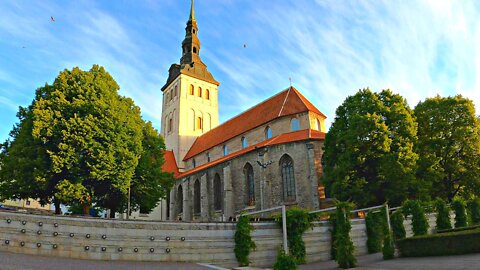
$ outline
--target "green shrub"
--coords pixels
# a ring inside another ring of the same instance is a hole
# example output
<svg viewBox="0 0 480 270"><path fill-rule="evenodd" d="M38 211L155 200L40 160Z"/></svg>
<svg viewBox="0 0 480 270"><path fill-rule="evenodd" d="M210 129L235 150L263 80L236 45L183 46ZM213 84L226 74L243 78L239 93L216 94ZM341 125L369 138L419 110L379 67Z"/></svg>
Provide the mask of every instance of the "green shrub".
<svg viewBox="0 0 480 270"><path fill-rule="evenodd" d="M457 199L452 202L452 206L455 212L455 228L465 227L468 226L467 220L467 216L465 207L465 203L461 200L459 199Z"/></svg>
<svg viewBox="0 0 480 270"><path fill-rule="evenodd" d="M249 219L245 216L241 216L236 226L236 230L234 238L235 240L235 247L234 249L235 255L240 266L249 266L249 260L248 258L251 250L256 248L255 242L251 239L251 231L253 230L253 226L249 223Z"/></svg>
<svg viewBox="0 0 480 270"><path fill-rule="evenodd" d="M469 211L469 215L471 219L472 225L475 225L480 224L480 198L476 198L468 202L467 206Z"/></svg>
<svg viewBox="0 0 480 270"><path fill-rule="evenodd" d="M396 241L400 239L404 239L406 237L406 233L405 228L403 223L404 223L405 218L400 208L399 210L398 210L391 214L390 218L393 234L394 240Z"/></svg>
<svg viewBox="0 0 480 270"><path fill-rule="evenodd" d="M414 200L407 200L403 205L402 209L405 215L412 215L412 229L414 236L424 235L427 234L429 226L426 218L425 215L423 208L418 201Z"/></svg>
<svg viewBox="0 0 480 270"><path fill-rule="evenodd" d="M381 214L384 212L378 212L378 209L377 212L369 211L366 216L365 219L367 234L367 248L369 253L376 253L381 251L382 247L383 229L385 225L385 217Z"/></svg>
<svg viewBox="0 0 480 270"><path fill-rule="evenodd" d="M393 259L394 257L395 250L394 243L391 233L386 232L384 233L385 237L383 240L383 249L382 247L383 259L386 260Z"/></svg>
<svg viewBox="0 0 480 270"><path fill-rule="evenodd" d="M397 241L397 246L402 256L409 257L433 256L446 255L454 255L480 252L480 230L470 230L466 231L463 231L447 233L427 235L408 238Z"/></svg>
<svg viewBox="0 0 480 270"><path fill-rule="evenodd" d="M298 269L298 267L295 258L292 256L287 255L283 250L280 250L276 259L276 261L273 268L275 270L294 270Z"/></svg>
<svg viewBox="0 0 480 270"><path fill-rule="evenodd" d="M337 202L336 217L336 231L335 238L336 256L336 260L340 268L350 268L356 266L356 259L354 256L354 246L352 241L350 237L350 233L351 227L349 215L351 207L352 207L350 203L346 202Z"/></svg>
<svg viewBox="0 0 480 270"><path fill-rule="evenodd" d="M336 215L335 213L331 213L329 218L329 222L331 227L330 233L331 231L331 258L332 260L336 260L336 243L335 245L336 230L337 226L336 225Z"/></svg>
<svg viewBox="0 0 480 270"><path fill-rule="evenodd" d="M447 230L452 228L450 217L450 209L447 205L442 199L438 198L435 202L435 208L437 213L436 220L436 227L437 231L440 230Z"/></svg>
<svg viewBox="0 0 480 270"><path fill-rule="evenodd" d="M307 229L311 228L314 217L313 215L309 215L307 210L296 208L291 208L286 211L286 218L287 236L289 249L291 256L293 256L298 264L302 264L305 263L306 252L305 248L305 244L303 240L303 234ZM279 219L278 223L281 227L281 219Z"/></svg>

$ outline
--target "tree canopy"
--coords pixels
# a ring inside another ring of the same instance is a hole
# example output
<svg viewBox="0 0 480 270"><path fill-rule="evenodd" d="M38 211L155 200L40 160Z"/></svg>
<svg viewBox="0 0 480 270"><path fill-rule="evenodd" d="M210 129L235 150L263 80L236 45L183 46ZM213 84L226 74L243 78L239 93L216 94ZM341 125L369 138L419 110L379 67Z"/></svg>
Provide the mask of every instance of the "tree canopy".
<svg viewBox="0 0 480 270"><path fill-rule="evenodd" d="M94 202L99 206L116 210L122 207L127 195L128 188L134 185L136 190L144 190L143 194L149 193L147 205L153 206L152 199L157 201L165 194L165 190L173 179L171 174L161 174L162 155L164 148L163 138L153 128L150 123L145 123L140 116L140 110L131 99L118 95L119 86L111 76L102 67L95 65L88 71L83 71L77 68L62 71L51 85L47 84L37 89L35 98L29 108L21 108L18 114L20 122L11 133L11 138L4 143L0 155L0 197L5 198L37 198L44 202L66 203L64 204L78 203L89 205ZM142 155L156 162L142 162ZM138 204L144 204L143 198L136 198ZM153 180L157 185L151 184Z"/></svg>
<svg viewBox="0 0 480 270"><path fill-rule="evenodd" d="M480 121L475 115L475 109L472 101L459 95L454 97L439 97L429 98L417 105L414 111L418 124L418 141L416 150L420 157L418 163L419 167L418 178L431 182L431 189L432 197L437 197L445 199L451 202L456 195L467 197L480 195Z"/></svg>
<svg viewBox="0 0 480 270"><path fill-rule="evenodd" d="M416 139L417 126L411 110L405 99L389 90L385 90L379 93L375 93L366 88L348 97L336 111L336 117L325 139L324 159L325 163L324 183L330 195L340 200L351 200L361 207L381 204L387 200L397 206L407 198L420 196L424 188L421 183L415 180L416 161L419 157L413 150Z"/></svg>

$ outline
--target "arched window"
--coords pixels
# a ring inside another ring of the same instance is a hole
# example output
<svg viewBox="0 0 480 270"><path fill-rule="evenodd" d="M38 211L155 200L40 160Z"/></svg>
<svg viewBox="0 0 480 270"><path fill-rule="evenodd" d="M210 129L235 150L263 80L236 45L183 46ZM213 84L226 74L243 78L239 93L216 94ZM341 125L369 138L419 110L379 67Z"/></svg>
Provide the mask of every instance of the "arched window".
<svg viewBox="0 0 480 270"><path fill-rule="evenodd" d="M246 137L242 137L241 140L242 145L242 149L248 147L248 143Z"/></svg>
<svg viewBox="0 0 480 270"><path fill-rule="evenodd" d="M190 95L194 95L194 85L192 84L190 85L190 89L189 93Z"/></svg>
<svg viewBox="0 0 480 270"><path fill-rule="evenodd" d="M193 157L192 162L193 168L196 168L196 161Z"/></svg>
<svg viewBox="0 0 480 270"><path fill-rule="evenodd" d="M201 117L197 117L196 120L196 128L198 129L202 129L203 127L202 119Z"/></svg>
<svg viewBox="0 0 480 270"><path fill-rule="evenodd" d="M197 179L194 184L194 214L199 214L201 211L201 200L200 181Z"/></svg>
<svg viewBox="0 0 480 270"><path fill-rule="evenodd" d="M178 214L183 213L183 189L181 185L179 185L177 193L177 204Z"/></svg>
<svg viewBox="0 0 480 270"><path fill-rule="evenodd" d="M208 151L206 154L207 160L207 162L210 162L211 160L210 154Z"/></svg>
<svg viewBox="0 0 480 270"><path fill-rule="evenodd" d="M197 53L197 48L195 47L193 47L193 53Z"/></svg>
<svg viewBox="0 0 480 270"><path fill-rule="evenodd" d="M218 174L215 174L214 181L213 186L214 184L214 210L219 211L217 210L222 210L222 203L223 199L222 192L222 185L220 177Z"/></svg>
<svg viewBox="0 0 480 270"><path fill-rule="evenodd" d="M294 172L293 161L290 156L286 155L284 155L280 160L280 166L282 178L283 190L283 195L284 201L295 201L296 197L296 188L295 183Z"/></svg>
<svg viewBox="0 0 480 270"><path fill-rule="evenodd" d="M223 154L224 156L228 155L228 148L225 144L223 147Z"/></svg>
<svg viewBox="0 0 480 270"><path fill-rule="evenodd" d="M170 95L168 91L166 94L165 104L166 103L170 100Z"/></svg>
<svg viewBox="0 0 480 270"><path fill-rule="evenodd" d="M210 94L208 89L206 89L205 93L205 97L208 101L210 98Z"/></svg>
<svg viewBox="0 0 480 270"><path fill-rule="evenodd" d="M169 119L168 128L168 132L171 132L173 128L173 119L171 118Z"/></svg>
<svg viewBox="0 0 480 270"><path fill-rule="evenodd" d="M198 97L202 97L202 88L200 87L198 87L198 92L197 93Z"/></svg>
<svg viewBox="0 0 480 270"><path fill-rule="evenodd" d="M178 92L178 87L179 86L175 85L174 92L174 96L177 96Z"/></svg>
<svg viewBox="0 0 480 270"><path fill-rule="evenodd" d="M291 121L291 129L292 131L296 131L300 129L300 127L299 120L296 118L292 118Z"/></svg>
<svg viewBox="0 0 480 270"><path fill-rule="evenodd" d="M270 127L268 125L267 128L265 130L265 138L268 139L272 138L272 131Z"/></svg>
<svg viewBox="0 0 480 270"><path fill-rule="evenodd" d="M255 205L255 190L254 177L253 168L248 162L244 167L244 173L246 182L247 198L247 206L251 206Z"/></svg>
<svg viewBox="0 0 480 270"><path fill-rule="evenodd" d="M174 94L174 90L170 91L170 101L173 100Z"/></svg>
<svg viewBox="0 0 480 270"><path fill-rule="evenodd" d="M321 124L319 120L317 118L316 120L316 130L321 131Z"/></svg>

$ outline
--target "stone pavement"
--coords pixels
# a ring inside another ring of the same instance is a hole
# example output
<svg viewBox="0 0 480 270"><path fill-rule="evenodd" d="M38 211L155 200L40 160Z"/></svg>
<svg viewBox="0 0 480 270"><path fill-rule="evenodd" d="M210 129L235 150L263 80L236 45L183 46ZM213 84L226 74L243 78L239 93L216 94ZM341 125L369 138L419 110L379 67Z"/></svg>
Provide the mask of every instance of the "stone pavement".
<svg viewBox="0 0 480 270"><path fill-rule="evenodd" d="M11 253L4 252L0 252L0 270L86 270L153 270L159 269L166 270L208 270L208 267L190 263L148 262L113 261L99 261L61 258Z"/></svg>
<svg viewBox="0 0 480 270"><path fill-rule="evenodd" d="M476 270L480 269L480 253L463 255L430 257L420 257L398 258L386 261L382 259L382 253L378 253L376 254L366 255L357 257L359 267L351 269L364 270ZM328 261L299 266L301 270L328 270L339 269L335 261Z"/></svg>

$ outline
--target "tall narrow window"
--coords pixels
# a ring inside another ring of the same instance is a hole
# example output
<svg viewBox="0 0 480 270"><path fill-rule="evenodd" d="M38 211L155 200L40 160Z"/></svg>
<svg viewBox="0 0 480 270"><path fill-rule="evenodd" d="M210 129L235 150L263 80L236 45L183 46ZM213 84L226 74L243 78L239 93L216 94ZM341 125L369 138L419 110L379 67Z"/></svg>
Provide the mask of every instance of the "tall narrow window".
<svg viewBox="0 0 480 270"><path fill-rule="evenodd" d="M168 132L171 132L173 129L173 120L171 117L169 120L168 128Z"/></svg>
<svg viewBox="0 0 480 270"><path fill-rule="evenodd" d="M173 100L174 94L174 90L170 91L170 101Z"/></svg>
<svg viewBox="0 0 480 270"><path fill-rule="evenodd" d="M316 120L316 130L321 131L321 124L319 120L317 118Z"/></svg>
<svg viewBox="0 0 480 270"><path fill-rule="evenodd" d="M268 125L267 128L265 130L265 138L268 139L272 138L272 131L270 127Z"/></svg>
<svg viewBox="0 0 480 270"><path fill-rule="evenodd" d="M246 182L247 198L247 206L251 206L255 205L255 190L254 177L253 168L248 162L244 167L244 173Z"/></svg>
<svg viewBox="0 0 480 270"><path fill-rule="evenodd" d="M202 88L200 87L198 87L198 92L197 93L198 97L202 97Z"/></svg>
<svg viewBox="0 0 480 270"><path fill-rule="evenodd" d="M210 98L210 93L208 89L206 89L205 93L205 97L208 101Z"/></svg>
<svg viewBox="0 0 480 270"><path fill-rule="evenodd" d="M192 84L191 83L189 93L190 95L194 95L194 85Z"/></svg>
<svg viewBox="0 0 480 270"><path fill-rule="evenodd" d="M283 190L283 195L284 201L295 201L296 197L296 188L295 183L294 172L293 161L290 156L286 155L285 155L281 158L280 162L280 166L282 178Z"/></svg>
<svg viewBox="0 0 480 270"><path fill-rule="evenodd" d="M192 162L193 168L196 168L196 161L193 157Z"/></svg>
<svg viewBox="0 0 480 270"><path fill-rule="evenodd" d="M208 151L206 154L207 160L207 162L210 162L211 160L210 154Z"/></svg>
<svg viewBox="0 0 480 270"><path fill-rule="evenodd" d="M296 131L300 129L300 127L299 120L296 118L292 118L291 121L291 129L292 131Z"/></svg>
<svg viewBox="0 0 480 270"><path fill-rule="evenodd" d="M201 117L197 117L196 122L196 128L198 129L202 129L203 127L202 119Z"/></svg>
<svg viewBox="0 0 480 270"><path fill-rule="evenodd" d="M179 214L182 213L183 213L183 189L181 185L179 185L177 193L177 209Z"/></svg>
<svg viewBox="0 0 480 270"><path fill-rule="evenodd" d="M178 94L178 87L179 86L175 85L174 92L174 96L177 96Z"/></svg>
<svg viewBox="0 0 480 270"><path fill-rule="evenodd" d="M246 137L243 137L241 138L242 148L244 148L248 147L248 143Z"/></svg>
<svg viewBox="0 0 480 270"><path fill-rule="evenodd" d="M194 213L196 214L200 214L201 210L201 200L200 181L197 179L194 184Z"/></svg>
<svg viewBox="0 0 480 270"><path fill-rule="evenodd" d="M214 181L214 211L215 209L217 211L222 210L222 203L223 199L222 192L222 183L219 175L217 174L215 174Z"/></svg>
<svg viewBox="0 0 480 270"><path fill-rule="evenodd" d="M228 148L225 144L223 147L223 154L224 156L228 155Z"/></svg>

